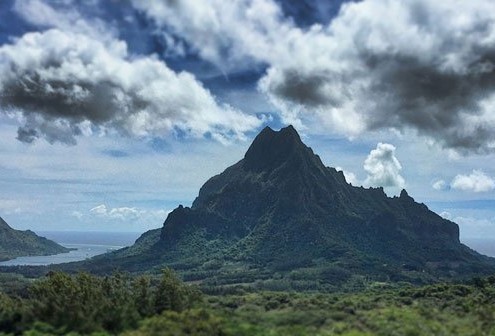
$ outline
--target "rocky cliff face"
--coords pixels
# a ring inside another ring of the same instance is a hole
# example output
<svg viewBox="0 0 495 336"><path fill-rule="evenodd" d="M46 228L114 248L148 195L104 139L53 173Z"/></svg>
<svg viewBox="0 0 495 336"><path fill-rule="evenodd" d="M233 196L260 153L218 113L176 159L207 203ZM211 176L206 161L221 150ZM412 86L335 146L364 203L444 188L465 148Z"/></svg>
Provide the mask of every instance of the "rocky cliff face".
<svg viewBox="0 0 495 336"><path fill-rule="evenodd" d="M229 240L243 250L244 256L268 262L272 259L294 258L298 250L307 257L333 257L332 246L344 244L359 250L399 262L421 262L451 259L455 261L458 256L456 249L465 249L460 243L458 226L428 210L426 206L415 202L404 189L399 198L388 198L381 188L369 189L354 187L347 183L342 173L324 166L318 156L308 147L304 145L293 127L289 126L277 132L267 127L258 135L242 160L205 183L191 208L180 207L171 213L165 222L161 235L161 242L171 248L181 241L182 236L191 235L193 231L201 230L205 238ZM246 246L245 240L250 240L250 245Z"/></svg>

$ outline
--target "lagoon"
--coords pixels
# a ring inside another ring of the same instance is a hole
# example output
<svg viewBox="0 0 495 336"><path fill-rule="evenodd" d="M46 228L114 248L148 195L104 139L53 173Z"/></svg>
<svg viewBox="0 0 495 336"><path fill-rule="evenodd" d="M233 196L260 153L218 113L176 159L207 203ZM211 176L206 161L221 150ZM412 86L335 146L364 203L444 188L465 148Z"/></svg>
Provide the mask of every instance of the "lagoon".
<svg viewBox="0 0 495 336"><path fill-rule="evenodd" d="M72 262L84 260L101 254L132 245L141 233L135 232L85 232L63 231L49 231L45 232L37 232L38 235L45 237L54 241L65 247L75 249L67 253L45 256L39 256L19 257L8 261L0 262L0 266L37 265L37 266Z"/></svg>

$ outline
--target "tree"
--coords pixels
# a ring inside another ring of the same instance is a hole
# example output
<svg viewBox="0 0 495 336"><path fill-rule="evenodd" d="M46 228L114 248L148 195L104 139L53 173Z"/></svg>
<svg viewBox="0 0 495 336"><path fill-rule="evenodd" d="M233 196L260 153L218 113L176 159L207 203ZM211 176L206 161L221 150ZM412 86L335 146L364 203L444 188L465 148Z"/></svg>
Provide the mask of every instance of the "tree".
<svg viewBox="0 0 495 336"><path fill-rule="evenodd" d="M160 313L166 310L178 311L179 312L191 306L194 302L200 298L200 292L196 289L192 287L184 285L174 272L169 267L163 270L162 277L157 289L155 296L155 312Z"/></svg>

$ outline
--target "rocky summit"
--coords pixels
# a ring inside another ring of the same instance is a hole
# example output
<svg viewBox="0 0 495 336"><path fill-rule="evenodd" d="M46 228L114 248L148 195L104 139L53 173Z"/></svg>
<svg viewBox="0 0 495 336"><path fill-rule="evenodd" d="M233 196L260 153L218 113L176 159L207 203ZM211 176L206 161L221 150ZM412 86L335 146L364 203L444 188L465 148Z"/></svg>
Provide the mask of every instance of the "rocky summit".
<svg viewBox="0 0 495 336"><path fill-rule="evenodd" d="M302 142L297 132L291 125L276 132L267 126L255 139L242 160L207 181L200 190L191 207L180 206L169 214L162 228L145 233L134 246L94 259L100 270L116 266L134 271L167 265L181 272L186 280L197 280L207 284L237 284L256 283L270 288L278 283L288 283L292 286L338 286L368 279L393 281L426 282L441 279L487 274L495 270L494 259L482 256L459 242L459 226L429 210L426 205L418 203L403 190L399 197L387 197L382 188L366 188L353 186L346 181L342 172L324 165L318 156Z"/></svg>

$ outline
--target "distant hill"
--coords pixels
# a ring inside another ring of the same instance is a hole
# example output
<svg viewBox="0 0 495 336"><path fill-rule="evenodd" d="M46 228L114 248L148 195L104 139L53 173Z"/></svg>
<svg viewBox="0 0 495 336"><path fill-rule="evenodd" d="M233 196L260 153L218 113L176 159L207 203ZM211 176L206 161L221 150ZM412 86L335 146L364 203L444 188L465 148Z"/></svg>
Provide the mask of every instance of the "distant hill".
<svg viewBox="0 0 495 336"><path fill-rule="evenodd" d="M276 289L282 286L294 288L335 287L369 279L388 281L430 282L443 278L455 278L495 272L495 260L479 254L459 242L459 226L427 209L427 205L416 203L404 189L398 197L387 197L382 188L355 187L347 183L342 172L324 166L319 157L303 143L295 129L290 126L277 132L267 127L255 139L242 160L205 182L191 208L180 206L169 214L162 228L145 233L132 247L98 257L88 263L88 267L100 271L109 271L116 267L132 271L140 271L167 265L181 272L186 280L199 280L205 285L253 284L263 287Z"/></svg>
<svg viewBox="0 0 495 336"><path fill-rule="evenodd" d="M40 236L29 230L23 231L16 230L12 228L0 217L0 262L22 256L28 256L49 255L61 253L70 251L70 250L52 241Z"/></svg>

